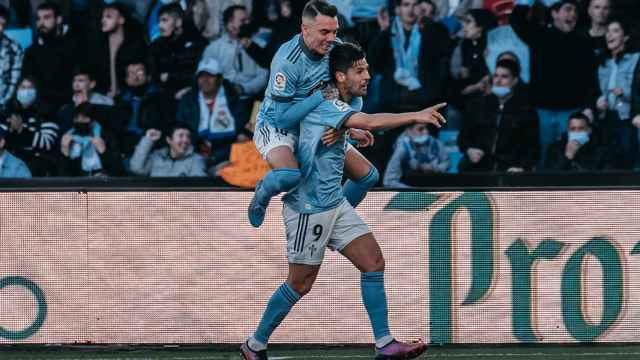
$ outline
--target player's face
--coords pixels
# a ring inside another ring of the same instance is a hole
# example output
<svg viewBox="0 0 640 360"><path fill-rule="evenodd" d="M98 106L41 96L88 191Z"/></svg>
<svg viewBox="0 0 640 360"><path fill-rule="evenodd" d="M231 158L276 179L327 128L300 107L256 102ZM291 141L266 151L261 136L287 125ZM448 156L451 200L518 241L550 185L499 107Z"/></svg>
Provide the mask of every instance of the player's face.
<svg viewBox="0 0 640 360"><path fill-rule="evenodd" d="M350 69L347 72L346 76L347 86L351 95L357 97L366 95L368 87L369 82L371 78L368 69L369 67L367 61L363 57L363 59L356 61Z"/></svg>
<svg viewBox="0 0 640 360"><path fill-rule="evenodd" d="M37 11L37 27L39 35L46 35L54 32L58 24L54 11L49 9L45 9Z"/></svg>
<svg viewBox="0 0 640 360"><path fill-rule="evenodd" d="M117 9L108 8L103 11L101 22L101 29L103 33L111 33L115 31L118 27L124 24L124 19L121 15Z"/></svg>
<svg viewBox="0 0 640 360"><path fill-rule="evenodd" d="M167 138L170 147L173 153L179 156L185 154L191 145L190 132L186 129L176 129L170 138Z"/></svg>
<svg viewBox="0 0 640 360"><path fill-rule="evenodd" d="M95 82L91 81L91 80L88 75L84 74L79 74L75 76L74 75L72 87L74 92L84 92L82 91L90 92L93 88L95 86Z"/></svg>
<svg viewBox="0 0 640 360"><path fill-rule="evenodd" d="M173 36L174 32L178 26L179 19L169 14L163 14L159 19L159 25L160 35L163 37L169 37Z"/></svg>
<svg viewBox="0 0 640 360"><path fill-rule="evenodd" d="M336 17L330 17L322 15L318 15L314 20L303 19L302 32L304 41L308 48L319 55L324 55L329 52L333 43L336 39L338 27L338 22Z"/></svg>
<svg viewBox="0 0 640 360"><path fill-rule="evenodd" d="M126 84L130 87L138 87L146 84L147 80L146 68L145 68L144 64L131 64L127 66L127 75L125 80Z"/></svg>

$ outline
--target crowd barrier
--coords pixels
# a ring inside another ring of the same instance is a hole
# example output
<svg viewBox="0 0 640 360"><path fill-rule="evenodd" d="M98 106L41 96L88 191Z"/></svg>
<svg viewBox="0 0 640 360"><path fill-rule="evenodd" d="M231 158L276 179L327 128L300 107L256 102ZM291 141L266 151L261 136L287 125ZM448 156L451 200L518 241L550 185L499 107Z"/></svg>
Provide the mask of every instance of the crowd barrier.
<svg viewBox="0 0 640 360"><path fill-rule="evenodd" d="M108 188L109 182L88 186L29 187L15 183L0 188L0 344L169 344L240 343L253 331L273 290L285 279L287 268L280 200L273 200L262 228L254 229L246 221L246 208L252 193L198 188ZM400 339L420 338L439 344L561 343L592 342L638 342L640 310L640 188L611 188L502 189L391 191L372 191L358 209L378 240L386 257L385 279L393 334ZM313 291L298 303L271 339L275 343L359 344L373 341L368 319L360 298L359 273L341 255L328 251Z"/></svg>

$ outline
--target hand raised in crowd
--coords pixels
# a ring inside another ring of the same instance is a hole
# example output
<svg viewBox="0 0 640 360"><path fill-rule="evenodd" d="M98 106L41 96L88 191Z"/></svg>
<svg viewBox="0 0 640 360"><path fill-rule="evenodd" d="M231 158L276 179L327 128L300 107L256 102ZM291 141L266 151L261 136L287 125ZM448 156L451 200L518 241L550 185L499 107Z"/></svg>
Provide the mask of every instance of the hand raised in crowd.
<svg viewBox="0 0 640 360"><path fill-rule="evenodd" d="M467 151L467 155L470 161L475 164L480 162L481 160L484 156L484 151L478 148L469 148Z"/></svg>
<svg viewBox="0 0 640 360"><path fill-rule="evenodd" d="M81 104L89 101L88 95L86 91L81 91L73 94L72 99L73 102L75 106L77 106Z"/></svg>
<svg viewBox="0 0 640 360"><path fill-rule="evenodd" d="M582 145L576 141L572 140L573 141L568 141L566 146L565 149L565 155L568 159L573 160L577 152L580 148Z"/></svg>
<svg viewBox="0 0 640 360"><path fill-rule="evenodd" d="M24 122L23 121L22 116L21 116L17 114L12 114L8 119L9 127L9 131L11 132L15 132L19 133L23 130L24 126Z"/></svg>
<svg viewBox="0 0 640 360"><path fill-rule="evenodd" d="M388 29L390 26L390 19L389 14L386 8L381 8L378 12L377 17L377 21L380 28L380 31L384 31Z"/></svg>
<svg viewBox="0 0 640 360"><path fill-rule="evenodd" d="M599 97L596 104L597 109L603 111L608 109L608 102L604 96Z"/></svg>
<svg viewBox="0 0 640 360"><path fill-rule="evenodd" d="M63 155L68 156L69 154L70 146L73 139L73 137L71 134L67 133L61 139L61 151Z"/></svg>
<svg viewBox="0 0 640 360"><path fill-rule="evenodd" d="M155 141L159 140L162 134L160 130L154 129L148 129L145 136L150 140L155 142Z"/></svg>
<svg viewBox="0 0 640 360"><path fill-rule="evenodd" d="M636 128L640 128L640 115L637 115L632 119L632 123Z"/></svg>
<svg viewBox="0 0 640 360"><path fill-rule="evenodd" d="M446 123L446 119L444 117L439 111L448 105L445 103L441 103L436 105L417 112L417 116L415 120L417 123L426 124L432 124L441 129L442 124Z"/></svg>
<svg viewBox="0 0 640 360"><path fill-rule="evenodd" d="M90 138L91 143L93 144L96 150L99 154L103 154L106 150L106 145L105 140L98 136L96 136Z"/></svg>

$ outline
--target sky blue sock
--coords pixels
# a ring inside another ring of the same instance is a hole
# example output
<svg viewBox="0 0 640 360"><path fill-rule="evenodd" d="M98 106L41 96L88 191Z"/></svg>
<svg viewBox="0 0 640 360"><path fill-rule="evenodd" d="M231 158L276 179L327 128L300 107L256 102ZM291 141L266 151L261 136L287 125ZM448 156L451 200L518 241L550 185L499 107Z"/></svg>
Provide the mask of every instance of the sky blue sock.
<svg viewBox="0 0 640 360"><path fill-rule="evenodd" d="M262 179L262 183L256 192L256 197L257 203L263 206L268 206L270 199L280 193L287 192L296 186L300 182L301 176L299 169L291 168L281 168L272 170Z"/></svg>
<svg viewBox="0 0 640 360"><path fill-rule="evenodd" d="M268 303L258 327L253 336L254 339L266 346L268 340L273 332L279 325L290 311L291 309L300 298L297 292L294 290L285 282L274 292Z"/></svg>
<svg viewBox="0 0 640 360"><path fill-rule="evenodd" d="M377 184L379 179L379 174L376 168L372 166L368 174L365 176L355 181L350 179L346 181L343 187L343 192L348 202L355 208L364 198L369 189Z"/></svg>
<svg viewBox="0 0 640 360"><path fill-rule="evenodd" d="M379 348L384 346L393 340L389 329L388 320L388 310L384 284L384 272L368 272L361 274L361 296L372 326L376 343Z"/></svg>

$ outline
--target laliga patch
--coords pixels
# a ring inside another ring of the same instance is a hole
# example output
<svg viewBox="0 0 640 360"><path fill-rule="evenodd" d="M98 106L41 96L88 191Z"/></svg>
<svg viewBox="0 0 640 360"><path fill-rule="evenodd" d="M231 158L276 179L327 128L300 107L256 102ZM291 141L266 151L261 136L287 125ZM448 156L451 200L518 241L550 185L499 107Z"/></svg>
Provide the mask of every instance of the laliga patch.
<svg viewBox="0 0 640 360"><path fill-rule="evenodd" d="M342 101L338 99L334 99L336 100L333 100L333 105L341 112L345 112L349 110L349 105Z"/></svg>
<svg viewBox="0 0 640 360"><path fill-rule="evenodd" d="M274 89L278 91L282 91L285 89L287 80L286 76L283 73L279 72L275 74L274 81Z"/></svg>

